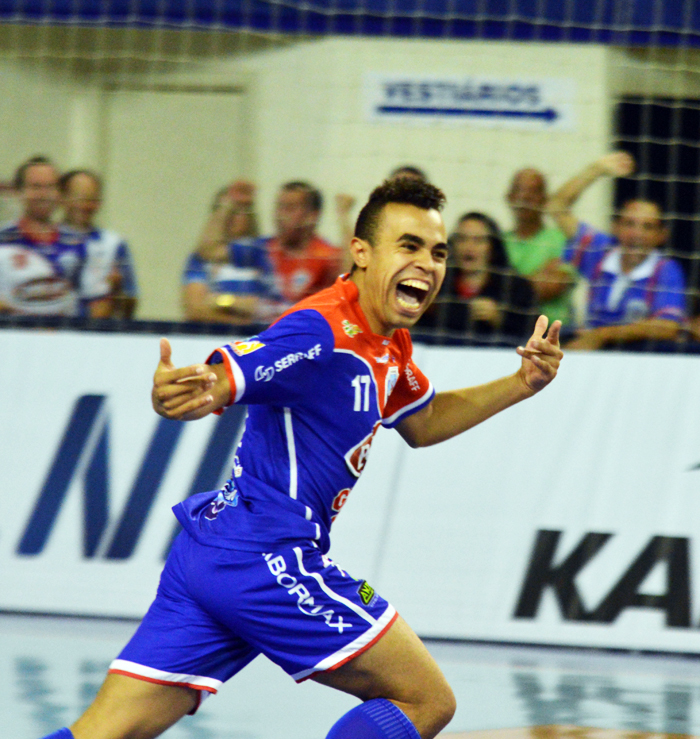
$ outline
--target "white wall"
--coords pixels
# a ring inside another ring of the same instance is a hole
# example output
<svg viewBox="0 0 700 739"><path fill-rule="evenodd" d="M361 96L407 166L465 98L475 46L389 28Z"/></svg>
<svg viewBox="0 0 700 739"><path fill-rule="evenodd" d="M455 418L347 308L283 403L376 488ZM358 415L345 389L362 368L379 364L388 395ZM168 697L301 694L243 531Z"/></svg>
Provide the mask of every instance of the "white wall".
<svg viewBox="0 0 700 739"><path fill-rule="evenodd" d="M361 200L398 164L412 163L425 168L433 181L444 189L449 199L445 217L449 225L466 209L484 209L508 225L510 216L502 198L515 169L525 166L540 167L555 185L606 150L610 135L610 102L607 92L607 50L601 47L530 44L445 41L344 39L335 38L266 53L250 60L247 65L256 72L251 92L256 123L254 129L257 171L265 213L269 212L274 194L274 183L301 176L318 183L327 194L346 190ZM538 78L558 77L572 80L577 86L575 131L555 133L488 129L460 126L389 125L365 122L362 93L363 75L367 72L401 73L407 76L429 74ZM605 191L600 189L581 205L583 214L605 223ZM329 235L334 231L333 215L329 208L321 225Z"/></svg>
<svg viewBox="0 0 700 739"><path fill-rule="evenodd" d="M328 199L320 231L335 241L339 237L331 198L340 191L355 195L359 206L367 195L397 164L412 163L425 168L433 181L448 193L447 227L466 209L484 209L509 226L509 213L502 197L514 170L525 165L543 169L554 187L607 148L610 136L610 51L600 46L580 45L330 38L245 53L216 56L213 42L210 55L187 56L183 48L165 70L148 56L164 50L143 42L144 56L140 63L117 65L118 72L93 60L89 72L61 61L49 74L50 60L41 65L5 58L0 69L0 131L7 145L0 153L0 176L8 178L21 159L38 152L49 153L63 167L92 166L108 174L104 224L122 231L132 245L143 292L139 318L180 318L178 272L206 215L206 207L216 187L239 176L251 177L259 184L259 210L264 229L269 231L275 194L279 184L291 179L308 179L320 187ZM469 74L531 78L563 78L576 83L575 127L572 131L544 132L451 126L385 125L364 120L362 83L365 72L454 75ZM143 177L130 189L123 180L110 182L114 156L122 157L133 135L133 149L142 153L143 133L137 121L128 129L113 126L112 94L104 93L108 84L117 89L168 89L172 97L237 85L240 117L225 146L220 136L207 134L207 125L221 128L207 116L169 120L179 131L180 149L168 152L167 136L154 147L149 167L164 174L152 198L145 194ZM610 189L600 183L581 201L580 214L604 226ZM210 175L186 179L171 176L183 146L193 147L188 157L199 157ZM155 240L148 229L173 229L173 239ZM154 198L163 200L157 227L153 222ZM230 147L237 147L238 157L231 156Z"/></svg>

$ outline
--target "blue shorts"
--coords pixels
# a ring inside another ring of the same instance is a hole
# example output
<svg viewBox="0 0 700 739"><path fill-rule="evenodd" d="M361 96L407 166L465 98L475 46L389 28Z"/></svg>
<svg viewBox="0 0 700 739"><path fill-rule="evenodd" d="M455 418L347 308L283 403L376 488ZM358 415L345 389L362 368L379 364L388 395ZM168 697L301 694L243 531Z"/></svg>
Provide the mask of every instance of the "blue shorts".
<svg viewBox="0 0 700 739"><path fill-rule="evenodd" d="M181 685L212 693L262 652L299 682L318 672L336 669L371 646L386 632L397 617L396 611L364 581L353 579L309 542L259 553L203 546L183 532L178 536L163 571L155 599L135 634L108 671L166 685Z"/></svg>

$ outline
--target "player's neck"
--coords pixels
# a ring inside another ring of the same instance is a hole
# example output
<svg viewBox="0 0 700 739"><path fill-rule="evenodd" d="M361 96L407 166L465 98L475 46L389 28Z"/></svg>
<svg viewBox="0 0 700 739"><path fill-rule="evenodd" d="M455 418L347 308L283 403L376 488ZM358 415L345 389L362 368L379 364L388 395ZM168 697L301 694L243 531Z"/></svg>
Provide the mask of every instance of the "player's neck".
<svg viewBox="0 0 700 739"><path fill-rule="evenodd" d="M364 289L364 271L359 269L350 274L349 280L355 283L358 289L358 304L366 322L371 330L374 334L391 338L396 328L390 326L386 326L375 315L374 307L371 301L371 297L369 291Z"/></svg>

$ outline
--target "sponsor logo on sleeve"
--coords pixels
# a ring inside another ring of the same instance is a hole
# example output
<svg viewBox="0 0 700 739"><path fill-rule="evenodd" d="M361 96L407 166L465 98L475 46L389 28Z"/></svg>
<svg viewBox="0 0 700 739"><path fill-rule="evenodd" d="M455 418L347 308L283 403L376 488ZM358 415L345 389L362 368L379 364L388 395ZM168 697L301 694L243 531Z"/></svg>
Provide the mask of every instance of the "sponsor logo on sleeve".
<svg viewBox="0 0 700 739"><path fill-rule="evenodd" d="M278 373L295 364L302 359L313 360L322 353L322 344L316 344L305 352L297 352L288 354L275 362L273 366L268 366L260 365L255 369L254 374L255 380L259 382L261 381L268 382Z"/></svg>
<svg viewBox="0 0 700 739"><path fill-rule="evenodd" d="M255 380L259 382L269 382L274 376L275 372L274 367L268 366L259 365L255 370L254 375Z"/></svg>
<svg viewBox="0 0 700 739"><path fill-rule="evenodd" d="M234 342L231 346L234 352L238 356L244 356L252 353L264 347L266 344L254 339L249 340L239 341Z"/></svg>
<svg viewBox="0 0 700 739"><path fill-rule="evenodd" d="M411 369L410 366L406 366L405 371L405 375L407 380L409 384L410 389L415 393L420 392L421 389L418 381Z"/></svg>

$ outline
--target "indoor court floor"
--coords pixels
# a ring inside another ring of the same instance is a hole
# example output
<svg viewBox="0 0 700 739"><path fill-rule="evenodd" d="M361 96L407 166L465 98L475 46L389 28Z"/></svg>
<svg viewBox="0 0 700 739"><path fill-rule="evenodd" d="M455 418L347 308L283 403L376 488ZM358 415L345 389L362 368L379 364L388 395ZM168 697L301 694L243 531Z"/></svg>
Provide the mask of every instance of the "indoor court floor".
<svg viewBox="0 0 700 739"><path fill-rule="evenodd" d="M613 653L565 649L429 642L428 647L445 673L457 696L457 714L442 736L451 739L656 739L647 735L700 735L700 658ZM0 615L0 738L5 739L36 739L72 722L93 697L110 662L136 627L136 622L9 615ZM355 699L308 681L299 685L261 656L208 700L194 717L188 717L163 735L169 739L322 739L337 718L356 703Z"/></svg>

